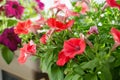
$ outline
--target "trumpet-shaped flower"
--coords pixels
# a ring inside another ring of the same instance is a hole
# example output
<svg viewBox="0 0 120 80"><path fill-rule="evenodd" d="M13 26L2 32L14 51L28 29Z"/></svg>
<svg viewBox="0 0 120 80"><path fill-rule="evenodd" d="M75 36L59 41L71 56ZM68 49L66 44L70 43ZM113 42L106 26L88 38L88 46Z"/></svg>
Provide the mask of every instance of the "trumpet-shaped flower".
<svg viewBox="0 0 120 80"><path fill-rule="evenodd" d="M43 10L44 8L44 2L43 4L40 0L36 0L36 1L38 5L39 9Z"/></svg>
<svg viewBox="0 0 120 80"><path fill-rule="evenodd" d="M69 58L74 58L76 56L74 55L81 54L84 52L86 45L84 40L82 39L76 38L72 38L64 42L63 50L65 53L65 55L71 57Z"/></svg>
<svg viewBox="0 0 120 80"><path fill-rule="evenodd" d="M67 63L71 58L69 56L65 56L64 51L60 51L62 52L59 52L58 57L58 59L56 63L58 66L64 66L66 62Z"/></svg>
<svg viewBox="0 0 120 80"><path fill-rule="evenodd" d="M15 28L14 29L14 30L16 34L28 34L29 32L29 30L31 26L32 22L29 20L22 22L18 22Z"/></svg>
<svg viewBox="0 0 120 80"><path fill-rule="evenodd" d="M115 42L116 43L120 45L120 31L115 28L111 28L111 33Z"/></svg>
<svg viewBox="0 0 120 80"><path fill-rule="evenodd" d="M59 53L58 58L57 65L62 66L64 66L65 62L66 63L71 59L72 59L77 55L83 54L84 51L86 47L85 41L83 39L77 38L72 38L64 42L64 45L62 51ZM62 61L62 62L61 63L61 61Z"/></svg>
<svg viewBox="0 0 120 80"><path fill-rule="evenodd" d="M11 51L15 51L17 48L18 44L22 43L21 42L21 39L19 38L17 34L14 33L14 31L13 27L11 28L6 28L0 36L0 44L2 44L8 47Z"/></svg>
<svg viewBox="0 0 120 80"><path fill-rule="evenodd" d="M120 4L117 3L116 0L106 0L107 4L111 7L116 7L120 9Z"/></svg>
<svg viewBox="0 0 120 80"><path fill-rule="evenodd" d="M71 28L74 23L74 20L69 20L68 22L64 23L61 22L56 20L55 18L49 18L47 21L48 26L55 29L57 31L61 31L66 29Z"/></svg>
<svg viewBox="0 0 120 80"><path fill-rule="evenodd" d="M22 64L26 62L27 58L32 55L35 55L36 53L36 44L33 44L35 43L31 40L29 43L24 45L23 48L20 49L20 55L18 59L18 62Z"/></svg>
<svg viewBox="0 0 120 80"><path fill-rule="evenodd" d="M82 2L81 5L82 9L81 10L81 14L86 14L87 11L89 11L89 8L87 4L85 3L87 2Z"/></svg>
<svg viewBox="0 0 120 80"><path fill-rule="evenodd" d="M20 19L24 11L24 7L20 5L17 1L14 1L10 0L12 1L7 1L5 7L5 13L7 17L17 17L15 18Z"/></svg>
<svg viewBox="0 0 120 80"><path fill-rule="evenodd" d="M60 1L55 1L54 4L54 6L49 9L53 10L54 8L57 9L59 11L63 11L65 15L65 18L72 16L79 16L79 13L75 12L74 12L68 8L65 4L60 3Z"/></svg>

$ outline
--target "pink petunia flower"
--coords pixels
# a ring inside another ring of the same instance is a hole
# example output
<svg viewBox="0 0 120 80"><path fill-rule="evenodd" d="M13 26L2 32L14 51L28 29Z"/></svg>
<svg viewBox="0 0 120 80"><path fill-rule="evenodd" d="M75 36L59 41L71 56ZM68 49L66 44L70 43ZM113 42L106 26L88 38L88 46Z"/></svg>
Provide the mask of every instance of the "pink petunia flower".
<svg viewBox="0 0 120 80"><path fill-rule="evenodd" d="M20 55L18 59L18 62L21 64L25 63L28 57L36 54L36 44L33 44L35 43L31 40L29 43L24 45L23 48L20 49Z"/></svg>
<svg viewBox="0 0 120 80"><path fill-rule="evenodd" d="M40 10L43 10L45 5L44 4L44 3L39 0L34 0L36 1L38 6Z"/></svg>
<svg viewBox="0 0 120 80"><path fill-rule="evenodd" d="M90 28L87 33L90 34L98 34L98 30L97 26L94 26L90 27Z"/></svg>
<svg viewBox="0 0 120 80"><path fill-rule="evenodd" d="M87 2L82 2L81 5L82 9L81 10L81 14L86 14L87 11L89 11L89 8L87 4L85 3Z"/></svg>
<svg viewBox="0 0 120 80"><path fill-rule="evenodd" d="M60 1L55 1L54 6L50 8L50 10L57 9L59 11L60 11L64 12L65 16L65 18L72 16L79 16L79 13L75 12L74 12L68 8L65 4L60 3Z"/></svg>
<svg viewBox="0 0 120 80"><path fill-rule="evenodd" d="M80 6L81 8L81 12L79 13L84 14L86 14L87 11L89 11L89 8L86 2L84 1L81 2L79 1L78 0L75 6Z"/></svg>

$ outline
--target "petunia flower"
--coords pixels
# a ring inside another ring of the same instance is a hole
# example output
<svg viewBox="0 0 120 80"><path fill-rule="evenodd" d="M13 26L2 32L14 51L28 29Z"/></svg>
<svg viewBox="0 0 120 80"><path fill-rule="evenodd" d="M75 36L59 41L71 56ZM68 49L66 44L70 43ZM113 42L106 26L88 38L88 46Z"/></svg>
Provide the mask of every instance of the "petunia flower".
<svg viewBox="0 0 120 80"><path fill-rule="evenodd" d="M31 20L29 20L22 22L18 22L15 28L14 29L15 33L18 34L27 34L31 31L29 30L30 28L32 23Z"/></svg>
<svg viewBox="0 0 120 80"><path fill-rule="evenodd" d="M36 54L36 44L33 44L35 43L31 40L29 43L24 45L23 48L20 49L20 55L18 59L18 62L21 64L25 63L28 57Z"/></svg>
<svg viewBox="0 0 120 80"><path fill-rule="evenodd" d="M17 1L7 1L5 5L5 13L7 17L17 17L15 18L20 19L24 11L24 7L20 5Z"/></svg>
<svg viewBox="0 0 120 80"><path fill-rule="evenodd" d="M75 12L74 12L68 8L65 4L60 3L60 1L55 1L54 6L50 8L50 10L57 9L58 13L59 11L63 11L65 15L65 18L67 18L71 16L79 16L79 13Z"/></svg>
<svg viewBox="0 0 120 80"><path fill-rule="evenodd" d="M115 28L111 28L111 33L114 39L115 43L119 44L120 46L120 31Z"/></svg>
<svg viewBox="0 0 120 80"><path fill-rule="evenodd" d="M43 10L45 5L44 4L44 3L39 0L35 0L37 3L40 10Z"/></svg>
<svg viewBox="0 0 120 80"><path fill-rule="evenodd" d="M57 31L61 31L66 29L71 28L74 23L74 20L69 20L68 22L64 23L61 22L56 20L55 18L49 18L47 21L48 26L51 28L53 28Z"/></svg>
<svg viewBox="0 0 120 80"><path fill-rule="evenodd" d="M56 63L58 66L64 66L66 62L67 63L71 58L69 56L65 56L64 51L60 51L62 52L59 52L58 57L58 59Z"/></svg>
<svg viewBox="0 0 120 80"><path fill-rule="evenodd" d="M89 11L89 8L86 2L84 1L80 2L82 1L77 1L77 2L75 6L81 7L81 11L79 12L82 14L86 14L87 11Z"/></svg>
<svg viewBox="0 0 120 80"><path fill-rule="evenodd" d="M72 38L64 42L64 44L63 49L59 52L58 57L58 59L56 63L58 64L56 65L63 66L64 66L64 64L68 62L71 58L72 59L77 55L83 54L84 51L86 47L86 43L85 43L84 39L80 38Z"/></svg>
<svg viewBox="0 0 120 80"><path fill-rule="evenodd" d="M87 33L90 34L98 34L98 30L97 26L94 26L90 27L90 28Z"/></svg>
<svg viewBox="0 0 120 80"><path fill-rule="evenodd" d="M50 30L44 34L42 36L40 39L40 43L45 44L46 44L48 39L50 38L48 37L52 37L50 36L54 33L54 29L52 29Z"/></svg>
<svg viewBox="0 0 120 80"><path fill-rule="evenodd" d="M87 2L82 2L81 5L82 8L80 13L82 14L86 14L87 11L89 11L89 8L87 4L85 3Z"/></svg>
<svg viewBox="0 0 120 80"><path fill-rule="evenodd" d="M79 38L72 38L64 42L63 50L65 55L71 57L69 58L74 58L76 56L74 55L81 54L84 52L86 45L84 40Z"/></svg>
<svg viewBox="0 0 120 80"><path fill-rule="evenodd" d="M116 0L106 0L107 4L111 7L116 7L120 9L120 4L117 3Z"/></svg>
<svg viewBox="0 0 120 80"><path fill-rule="evenodd" d="M46 34L45 35L44 33L40 39L40 43L45 44L47 43L47 40L48 38Z"/></svg>
<svg viewBox="0 0 120 80"><path fill-rule="evenodd" d="M14 31L13 27L11 28L6 28L0 36L0 44L2 44L8 47L11 51L15 51L17 48L18 44L22 43L21 42L21 39L19 38L17 34L14 33Z"/></svg>
<svg viewBox="0 0 120 80"><path fill-rule="evenodd" d="M111 50L112 51L116 49L116 47L120 46L120 31L115 28L111 28L111 31L110 31L112 35L115 42Z"/></svg>

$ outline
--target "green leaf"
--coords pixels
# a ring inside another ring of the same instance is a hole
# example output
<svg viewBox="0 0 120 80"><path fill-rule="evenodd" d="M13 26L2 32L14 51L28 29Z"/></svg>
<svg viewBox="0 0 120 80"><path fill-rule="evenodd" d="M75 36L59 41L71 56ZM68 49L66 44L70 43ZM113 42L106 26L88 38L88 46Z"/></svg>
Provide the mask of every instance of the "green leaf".
<svg viewBox="0 0 120 80"><path fill-rule="evenodd" d="M70 73L66 75L64 80L72 80L72 77L75 76L71 73Z"/></svg>
<svg viewBox="0 0 120 80"><path fill-rule="evenodd" d="M94 59L88 62L83 65L81 65L81 68L84 69L94 69L98 64L98 59L94 58L96 59Z"/></svg>
<svg viewBox="0 0 120 80"><path fill-rule="evenodd" d="M56 65L53 65L51 68L50 73L49 71L49 76L50 80L63 80L64 76L63 74L63 70L59 69L61 68Z"/></svg>
<svg viewBox="0 0 120 80"><path fill-rule="evenodd" d="M72 80L78 80L80 77L81 76L77 74L73 76Z"/></svg>
<svg viewBox="0 0 120 80"><path fill-rule="evenodd" d="M86 75L84 80L98 80L97 76L98 75L88 74Z"/></svg>
<svg viewBox="0 0 120 80"><path fill-rule="evenodd" d="M79 66L77 66L77 68L76 66L74 70L77 74L81 75L85 74L84 73L83 69Z"/></svg>
<svg viewBox="0 0 120 80"><path fill-rule="evenodd" d="M1 50L2 56L4 60L5 60L7 64L10 64L13 59L14 54L13 53L10 49L4 46L3 46Z"/></svg>
<svg viewBox="0 0 120 80"><path fill-rule="evenodd" d="M101 74L98 75L100 79L101 80L112 80L112 75L110 71L109 65L106 64L102 66L104 67L101 68Z"/></svg>

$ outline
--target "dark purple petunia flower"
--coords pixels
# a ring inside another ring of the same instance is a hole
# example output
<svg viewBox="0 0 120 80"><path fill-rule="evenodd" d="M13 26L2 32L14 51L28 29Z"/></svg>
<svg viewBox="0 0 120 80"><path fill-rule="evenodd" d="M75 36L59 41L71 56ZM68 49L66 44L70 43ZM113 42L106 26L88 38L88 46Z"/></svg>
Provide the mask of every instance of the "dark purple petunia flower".
<svg viewBox="0 0 120 80"><path fill-rule="evenodd" d="M19 38L17 34L14 33L14 31L13 27L11 28L6 28L0 36L0 44L2 44L8 47L11 51L15 51L17 48L18 44L22 43L21 42L21 39Z"/></svg>
<svg viewBox="0 0 120 80"><path fill-rule="evenodd" d="M5 7L5 12L7 17L17 17L15 18L20 19L24 11L24 7L19 4L19 2L15 1L7 1Z"/></svg>
<svg viewBox="0 0 120 80"><path fill-rule="evenodd" d="M36 0L36 1L38 5L39 9L43 10L44 8L44 2L43 4L40 0Z"/></svg>

